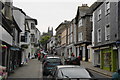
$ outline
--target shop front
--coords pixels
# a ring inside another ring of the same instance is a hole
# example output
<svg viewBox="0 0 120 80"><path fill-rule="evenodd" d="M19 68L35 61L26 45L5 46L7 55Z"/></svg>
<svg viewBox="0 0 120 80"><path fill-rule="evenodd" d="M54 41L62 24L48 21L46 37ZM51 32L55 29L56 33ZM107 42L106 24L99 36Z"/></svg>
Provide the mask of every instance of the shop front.
<svg viewBox="0 0 120 80"><path fill-rule="evenodd" d="M100 50L101 56L101 64L100 68L104 69L105 70L112 71L113 72L117 70L118 63L117 65L118 57L117 56L118 54L116 49L115 51L111 45L110 47L106 47L102 48L101 46L101 52Z"/></svg>
<svg viewBox="0 0 120 80"><path fill-rule="evenodd" d="M1 58L1 62L0 67L1 65L0 73L4 74L2 75L0 74L1 77L3 78L7 77L9 69L8 66L9 68L9 53L10 55L9 50L9 45L7 43L3 42L2 43L0 46L1 48L0 56Z"/></svg>
<svg viewBox="0 0 120 80"><path fill-rule="evenodd" d="M93 59L94 57L93 63L95 67L100 67L100 50L101 49L97 48L95 50L94 48Z"/></svg>
<svg viewBox="0 0 120 80"><path fill-rule="evenodd" d="M14 47L10 47L10 55L9 66L10 72L14 72L15 69L20 66L21 62L21 55L20 48Z"/></svg>

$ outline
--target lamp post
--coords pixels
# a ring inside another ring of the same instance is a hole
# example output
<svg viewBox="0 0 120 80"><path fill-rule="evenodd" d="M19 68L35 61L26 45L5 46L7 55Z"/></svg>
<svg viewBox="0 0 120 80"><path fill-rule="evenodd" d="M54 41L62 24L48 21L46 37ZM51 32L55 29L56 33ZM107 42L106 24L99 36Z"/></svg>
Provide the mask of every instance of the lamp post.
<svg viewBox="0 0 120 80"><path fill-rule="evenodd" d="M120 44L120 41L116 41L116 47L118 51L118 69L120 69L120 58L119 60L120 56L120 46L119 48Z"/></svg>

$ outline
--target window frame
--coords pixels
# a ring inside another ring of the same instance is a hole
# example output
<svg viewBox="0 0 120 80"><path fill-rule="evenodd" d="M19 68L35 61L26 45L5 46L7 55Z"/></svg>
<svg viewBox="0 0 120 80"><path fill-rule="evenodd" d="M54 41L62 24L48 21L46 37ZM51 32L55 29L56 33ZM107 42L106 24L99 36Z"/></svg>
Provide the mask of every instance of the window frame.
<svg viewBox="0 0 120 80"><path fill-rule="evenodd" d="M78 24L78 28L79 27L83 26L83 19L80 19Z"/></svg>
<svg viewBox="0 0 120 80"><path fill-rule="evenodd" d="M31 23L31 29L35 29L35 24L33 23Z"/></svg>
<svg viewBox="0 0 120 80"><path fill-rule="evenodd" d="M83 34L84 33L80 32L78 34L78 41L82 41L83 39Z"/></svg>
<svg viewBox="0 0 120 80"><path fill-rule="evenodd" d="M101 41L102 37L102 31L100 27L97 31L97 42L101 42L102 40Z"/></svg>
<svg viewBox="0 0 120 80"><path fill-rule="evenodd" d="M111 14L110 13L110 2L106 2L105 5L105 15Z"/></svg>
<svg viewBox="0 0 120 80"><path fill-rule="evenodd" d="M102 10L100 8L98 11L98 21L101 20L102 16Z"/></svg>
<svg viewBox="0 0 120 80"><path fill-rule="evenodd" d="M107 24L105 27L105 38L106 42L108 40L110 40L110 24ZM109 29L108 27L109 25Z"/></svg>

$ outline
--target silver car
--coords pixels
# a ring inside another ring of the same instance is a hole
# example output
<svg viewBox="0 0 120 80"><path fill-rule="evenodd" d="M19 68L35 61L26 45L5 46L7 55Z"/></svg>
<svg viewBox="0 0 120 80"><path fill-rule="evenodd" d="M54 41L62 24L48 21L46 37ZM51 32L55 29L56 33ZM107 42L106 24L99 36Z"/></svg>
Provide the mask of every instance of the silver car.
<svg viewBox="0 0 120 80"><path fill-rule="evenodd" d="M60 79L58 80L64 79L68 79L75 80L79 79L86 80L93 78L92 77L88 71L83 67L75 65L59 65L55 67L52 71L51 76L53 77L50 77L56 80L57 80Z"/></svg>

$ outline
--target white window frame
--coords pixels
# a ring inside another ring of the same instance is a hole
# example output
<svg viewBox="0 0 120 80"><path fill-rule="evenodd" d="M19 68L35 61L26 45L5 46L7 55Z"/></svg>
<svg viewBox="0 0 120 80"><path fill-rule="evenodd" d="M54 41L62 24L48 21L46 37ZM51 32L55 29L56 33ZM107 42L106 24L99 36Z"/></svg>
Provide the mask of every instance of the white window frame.
<svg viewBox="0 0 120 80"><path fill-rule="evenodd" d="M70 34L73 30L72 29L72 23L70 26Z"/></svg>
<svg viewBox="0 0 120 80"><path fill-rule="evenodd" d="M102 10L100 8L98 11L98 20L100 20L102 15Z"/></svg>
<svg viewBox="0 0 120 80"><path fill-rule="evenodd" d="M97 41L100 42L101 42L102 36L101 32L102 32L100 27L97 31Z"/></svg>
<svg viewBox="0 0 120 80"><path fill-rule="evenodd" d="M110 12L110 2L106 2L105 5L105 15L108 15Z"/></svg>
<svg viewBox="0 0 120 80"><path fill-rule="evenodd" d="M108 23L105 27L105 40L110 40L110 25ZM108 27L109 27L109 28L108 29Z"/></svg>
<svg viewBox="0 0 120 80"><path fill-rule="evenodd" d="M80 18L79 23L78 27L84 26L83 25L83 20L81 19Z"/></svg>
<svg viewBox="0 0 120 80"><path fill-rule="evenodd" d="M82 41L83 39L83 33L81 31L78 35L78 41Z"/></svg>

